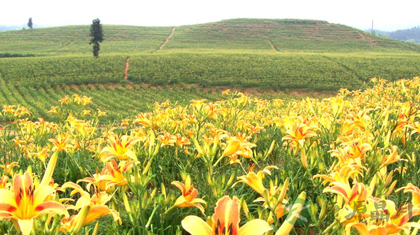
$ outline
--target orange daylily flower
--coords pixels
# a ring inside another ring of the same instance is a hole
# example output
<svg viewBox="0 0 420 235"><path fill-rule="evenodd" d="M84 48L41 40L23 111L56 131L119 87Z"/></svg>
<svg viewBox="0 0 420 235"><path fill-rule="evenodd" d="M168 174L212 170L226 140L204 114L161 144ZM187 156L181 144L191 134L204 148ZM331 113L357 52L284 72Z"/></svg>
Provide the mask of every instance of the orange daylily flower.
<svg viewBox="0 0 420 235"><path fill-rule="evenodd" d="M268 223L262 220L258 219L252 220L247 223L243 226L239 228L240 216L240 208L237 196L232 199L228 196L224 196L223 198L219 199L216 205L215 212L212 217L211 221L213 225L210 225L200 218L196 216L188 216L182 220L181 224L184 229L192 235L220 235L224 234L239 235L260 235L272 230Z"/></svg>
<svg viewBox="0 0 420 235"><path fill-rule="evenodd" d="M98 191L92 196L87 192L83 190L80 186L72 182L66 182L61 188L62 192L63 191L68 188L74 189L71 194L72 195L79 193L80 197L77 201L75 206L70 206L67 208L71 209L80 210L78 214L62 220L62 225L60 229L63 233L76 230L91 223L100 217L107 215L112 215L113 219L121 224L121 220L118 212L114 210L109 208L105 204L113 197L105 192L100 192Z"/></svg>
<svg viewBox="0 0 420 235"><path fill-rule="evenodd" d="M412 132L411 134L418 133L420 134L420 122L418 121L413 124L409 124L405 126L414 130Z"/></svg>
<svg viewBox="0 0 420 235"><path fill-rule="evenodd" d="M92 185L96 186L99 190L108 191L110 187L111 187L115 184L114 183L110 181L109 177L107 175L103 175L98 172L91 177L86 177L77 181L77 183L81 182L85 182L87 183L86 187L88 190L91 186Z"/></svg>
<svg viewBox="0 0 420 235"><path fill-rule="evenodd" d="M191 143L189 139L185 137L181 136L181 134L177 133L175 136L176 139L175 144L177 146L181 146L190 145Z"/></svg>
<svg viewBox="0 0 420 235"><path fill-rule="evenodd" d="M313 131L314 127L310 126L303 122L294 122L293 126L289 129L287 129L286 133L290 135L288 135L283 137L282 140L290 140L294 142L298 143L303 146L304 140L310 138L318 135Z"/></svg>
<svg viewBox="0 0 420 235"><path fill-rule="evenodd" d="M71 139L66 135L62 134L53 139L49 139L49 143L50 142L54 145L52 149L52 151L57 152L66 151L67 149L72 147L72 145L70 143Z"/></svg>
<svg viewBox="0 0 420 235"><path fill-rule="evenodd" d="M111 145L111 146L106 147L101 151L101 155L102 153L106 153L102 160L105 162L112 158L115 158L123 160L131 159L133 160L137 160L136 154L131 150L130 150L134 144L140 141L141 139L136 137L132 137L124 135L120 139L112 133L109 137L109 141Z"/></svg>
<svg viewBox="0 0 420 235"><path fill-rule="evenodd" d="M360 141L356 140L354 141L350 143L344 143L342 144L346 146L345 149L346 151L348 156L351 158L358 158L363 159L365 156L367 151L373 150L370 144L366 143L361 143Z"/></svg>
<svg viewBox="0 0 420 235"><path fill-rule="evenodd" d="M52 106L51 108L47 113L57 114L59 109L59 107L57 106Z"/></svg>
<svg viewBox="0 0 420 235"><path fill-rule="evenodd" d="M246 184L249 186L262 196L253 201L256 202L264 202L264 207L269 207L274 208L274 212L277 219L281 217L285 214L285 204L288 202L285 199L287 188L289 184L289 180L286 180L282 187L276 187L271 180L270 185L270 189L265 188L262 181L264 177L264 174L271 174L270 169L279 169L275 166L267 166L264 170L260 171L256 174L251 171L247 175L238 177L239 181L235 183L232 187L241 182ZM271 223L275 222L270 213L267 223Z"/></svg>
<svg viewBox="0 0 420 235"><path fill-rule="evenodd" d="M354 113L351 118L354 124L361 128L363 131L367 129L369 125L370 121L370 117L366 114L370 111L372 110L368 109L367 110L359 111L358 113Z"/></svg>
<svg viewBox="0 0 420 235"><path fill-rule="evenodd" d="M396 207L394 202L387 200L383 202L385 206L382 211L375 207L375 211L371 211L371 218L363 222L358 222L350 223L346 226L346 230L350 230L353 226L361 235L371 235L394 234L400 234L400 232L404 231L404 234L410 234L410 230L414 227L415 228L420 228L420 224L413 222L408 222L414 215L418 213L418 208L409 208L406 206L399 211L396 210ZM378 214L385 216L374 216Z"/></svg>
<svg viewBox="0 0 420 235"><path fill-rule="evenodd" d="M13 168L15 167L19 167L18 163L16 162L9 163L7 161L5 165L0 165L0 169L1 168L5 169L3 171L3 175L6 175L13 176L14 174Z"/></svg>
<svg viewBox="0 0 420 235"><path fill-rule="evenodd" d="M2 176L0 179L0 189L3 189L7 187L8 182L9 178L6 176Z"/></svg>
<svg viewBox="0 0 420 235"><path fill-rule="evenodd" d="M59 103L61 104L65 104L69 102L69 96L67 96L63 97L63 98L58 100Z"/></svg>
<svg viewBox="0 0 420 235"><path fill-rule="evenodd" d="M166 146L173 146L176 142L176 138L175 136L170 134L170 133L166 131L165 130L163 135L159 135L157 138L161 143L161 147Z"/></svg>
<svg viewBox="0 0 420 235"><path fill-rule="evenodd" d="M412 196L412 201L413 207L418 209L419 213L414 215L420 215L420 189L411 183L407 183L409 184L405 187L400 188L396 190L396 192L400 191L404 189L404 193L406 193L411 192Z"/></svg>
<svg viewBox="0 0 420 235"><path fill-rule="evenodd" d="M381 166L386 166L401 160L400 156L398 154L398 147L396 146L392 146L390 150L390 154L383 157L381 164Z"/></svg>
<svg viewBox="0 0 420 235"><path fill-rule="evenodd" d="M97 109L97 113L98 117L106 116L106 112L99 109Z"/></svg>
<svg viewBox="0 0 420 235"><path fill-rule="evenodd" d="M47 147L43 148L37 147L37 151L39 152L35 153L32 153L29 155L34 156L35 156L44 163L45 163L46 159L48 156L48 152L49 148Z"/></svg>
<svg viewBox="0 0 420 235"><path fill-rule="evenodd" d="M138 161L131 161L127 162L125 161L121 161L118 165L115 160L112 159L111 161L106 164L106 168L103 170L102 174L104 174L108 175L110 180L115 184L121 186L125 185L127 184L127 180L122 172L126 172L131 170L136 162Z"/></svg>
<svg viewBox="0 0 420 235"><path fill-rule="evenodd" d="M264 177L264 174L271 174L270 169L278 169L278 167L274 166L269 166L265 168L263 169L265 170L259 171L256 175L254 172L250 172L246 175L238 177L239 181L235 183L232 187L241 182L246 184L256 191L258 193L263 196L264 195L264 191L267 190L264 186L262 181Z"/></svg>
<svg viewBox="0 0 420 235"><path fill-rule="evenodd" d="M30 173L26 172L22 175L15 175L10 189L0 189L0 218L11 219L18 230L22 232L23 235L29 235L33 229L34 220L38 217L46 214L50 215L57 214L69 216L65 207L61 204L52 200L55 194L55 189L49 185L58 155L55 154L50 161L41 183L34 182Z"/></svg>
<svg viewBox="0 0 420 235"><path fill-rule="evenodd" d="M78 182L84 182L88 183L85 187L89 189L92 184L99 188L100 190L107 191L113 186L116 185L122 186L127 184L127 180L122 172L130 171L135 163L138 163L135 161L129 161L131 162L122 161L118 165L114 159L111 159L111 161L107 163L105 168L101 171L100 175L98 172L91 177L87 177L77 181Z"/></svg>
<svg viewBox="0 0 420 235"><path fill-rule="evenodd" d="M316 178L318 177L324 179L324 180L323 184L326 185L329 181L329 183L338 182L345 183L349 182L350 177L353 181L357 176L361 175L361 171L362 167L358 166L359 165L345 164L343 163L341 166L340 163L337 165L340 165L338 169L333 169L336 170L328 175L317 174L312 178Z"/></svg>
<svg viewBox="0 0 420 235"><path fill-rule="evenodd" d="M206 205L206 203L203 199L197 198L196 197L198 193L198 192L197 188L196 190L192 184L191 186L191 180L189 175L186 180L185 185L182 183L178 181L174 181L171 183L181 190L182 194L176 201L174 205L174 207L194 207L198 208L204 215L204 208L200 203Z"/></svg>
<svg viewBox="0 0 420 235"><path fill-rule="evenodd" d="M239 133L238 134L237 136L229 137L225 148L223 154L222 152L222 157L229 156L236 154L243 157L248 158L252 158L253 154L251 148L255 147L256 145L252 143L247 142L246 137Z"/></svg>

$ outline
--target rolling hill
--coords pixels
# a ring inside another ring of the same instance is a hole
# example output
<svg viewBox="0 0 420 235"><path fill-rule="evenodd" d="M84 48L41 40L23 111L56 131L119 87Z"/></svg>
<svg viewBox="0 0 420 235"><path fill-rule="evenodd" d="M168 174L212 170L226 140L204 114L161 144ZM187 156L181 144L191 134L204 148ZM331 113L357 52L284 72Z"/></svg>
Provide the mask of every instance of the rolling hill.
<svg viewBox="0 0 420 235"><path fill-rule="evenodd" d="M347 52L370 51L380 52L401 51L413 51L420 52L420 46L375 36L357 29L343 25L333 24L323 21L285 19L281 20L265 19L234 19L211 23L173 27L151 27L103 25L105 41L101 45L101 54L108 53L119 53L156 52L161 47L172 32L172 37L162 49L166 51L185 50L198 52L219 50L264 51L298 51L321 52ZM0 53L24 53L42 55L83 54L90 54L89 35L90 25L83 26L73 26L42 28L37 28L30 30L20 30L0 32Z"/></svg>
<svg viewBox="0 0 420 235"><path fill-rule="evenodd" d="M110 119L132 115L150 108L154 103L166 100L182 103L194 98L218 99L221 89L235 89L257 94L264 97L282 97L295 90L305 93L335 92L342 88L353 90L365 88L373 76L390 80L420 76L420 45L379 37L347 26L312 20L292 20L234 19L212 23L173 27L150 27L103 25L105 41L101 45L100 57L96 59L92 56L88 26L69 26L0 32L0 53L17 58L0 58L0 106L7 104L28 106L36 116L50 117L45 110L54 105L59 98L76 93L82 95L86 94L97 99L98 104L95 108L108 110ZM127 80L123 80L127 57L130 58Z"/></svg>

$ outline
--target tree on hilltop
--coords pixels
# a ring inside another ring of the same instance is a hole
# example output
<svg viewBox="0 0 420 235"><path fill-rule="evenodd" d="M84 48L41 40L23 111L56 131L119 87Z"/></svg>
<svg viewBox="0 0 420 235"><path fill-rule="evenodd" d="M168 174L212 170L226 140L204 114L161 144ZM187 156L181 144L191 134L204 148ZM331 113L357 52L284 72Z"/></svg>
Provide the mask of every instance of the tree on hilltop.
<svg viewBox="0 0 420 235"><path fill-rule="evenodd" d="M27 26L31 29L33 28L33 25L32 18L29 18L29 22L28 20Z"/></svg>
<svg viewBox="0 0 420 235"><path fill-rule="evenodd" d="M92 21L92 23L90 33L90 35L92 38L89 44L93 44L93 55L97 58L99 57L99 53L100 47L99 43L103 41L103 33L102 26L99 19L96 19Z"/></svg>

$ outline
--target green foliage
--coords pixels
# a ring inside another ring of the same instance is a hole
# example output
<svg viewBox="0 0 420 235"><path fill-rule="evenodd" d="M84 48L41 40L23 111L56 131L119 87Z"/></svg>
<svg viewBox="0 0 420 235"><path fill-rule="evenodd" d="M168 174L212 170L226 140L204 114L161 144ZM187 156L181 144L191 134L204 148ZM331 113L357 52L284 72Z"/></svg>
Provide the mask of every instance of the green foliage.
<svg viewBox="0 0 420 235"><path fill-rule="evenodd" d="M29 22L28 20L27 26L31 29L33 28L33 25L32 18L29 18Z"/></svg>
<svg viewBox="0 0 420 235"><path fill-rule="evenodd" d="M299 89L317 91L336 91L340 88L355 89L364 88L366 80L372 77L384 78L390 80L413 77L420 73L420 56L415 54L392 53L362 54L347 54L331 53L327 54L299 53L277 53L273 52L259 53L234 53L230 52L218 53L183 53L169 53L137 54L130 56L130 66L128 72L128 80L135 83L144 83L158 86L180 84L195 84L203 87L220 86L226 86L240 88L266 88L279 90L292 89ZM49 57L23 58L12 58L0 60L0 72L5 82L15 86L44 87L75 84L120 83L124 75L126 55L104 55L99 60L84 56Z"/></svg>
<svg viewBox="0 0 420 235"><path fill-rule="evenodd" d="M99 57L99 53L100 47L99 43L103 41L103 33L102 26L99 19L96 19L92 21L92 23L90 33L90 35L92 38L90 42L90 44L93 44L93 53L94 57L98 58Z"/></svg>
<svg viewBox="0 0 420 235"><path fill-rule="evenodd" d="M388 36L389 37L393 39L401 40L406 41L410 41L416 43L420 43L420 28L419 26L404 30L399 30L392 32L389 33Z"/></svg>
<svg viewBox="0 0 420 235"><path fill-rule="evenodd" d="M36 55L30 54L20 54L4 53L0 53L0 58L4 58L17 57L33 57Z"/></svg>

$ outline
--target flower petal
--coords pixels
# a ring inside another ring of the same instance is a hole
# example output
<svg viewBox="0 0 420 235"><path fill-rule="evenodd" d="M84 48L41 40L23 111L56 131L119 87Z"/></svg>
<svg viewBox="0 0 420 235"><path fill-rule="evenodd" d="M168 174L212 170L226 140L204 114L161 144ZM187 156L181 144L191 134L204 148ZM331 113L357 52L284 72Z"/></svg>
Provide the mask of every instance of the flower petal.
<svg viewBox="0 0 420 235"><path fill-rule="evenodd" d="M118 213L115 213L115 211L111 209L106 206L94 206L92 207L91 207L83 223L83 226L85 226L89 224L100 217L105 215L110 214L114 217L114 220L120 219Z"/></svg>
<svg viewBox="0 0 420 235"><path fill-rule="evenodd" d="M31 218L32 219L22 220L18 220L18 224L21 231L23 235L30 235L33 225L33 219Z"/></svg>
<svg viewBox="0 0 420 235"><path fill-rule="evenodd" d="M237 234L237 232L239 225L240 218L239 213L240 209L237 196L232 199L228 196L224 196L223 198L219 199L216 205L215 212L212 219L215 224L215 229L216 235L219 231L221 233L230 231L233 234Z"/></svg>
<svg viewBox="0 0 420 235"><path fill-rule="evenodd" d="M9 204L15 207L17 207L14 195L14 193L13 193L9 190L4 189L0 189L0 202L2 202L6 204Z"/></svg>
<svg viewBox="0 0 420 235"><path fill-rule="evenodd" d="M267 222L259 219L255 219L248 222L243 226L239 229L239 233L237 234L244 235L258 235L263 234L268 231L272 230L272 229Z"/></svg>
<svg viewBox="0 0 420 235"><path fill-rule="evenodd" d="M40 204L36 206L35 211L39 211L40 212L38 216L41 215L48 214L52 215L53 214L59 214L63 215L63 213L67 217L69 216L65 206L57 202L51 201L47 202L45 202Z"/></svg>
<svg viewBox="0 0 420 235"><path fill-rule="evenodd" d="M213 229L204 221L200 218L196 216L188 216L182 220L181 224L184 229L192 235L213 235Z"/></svg>

